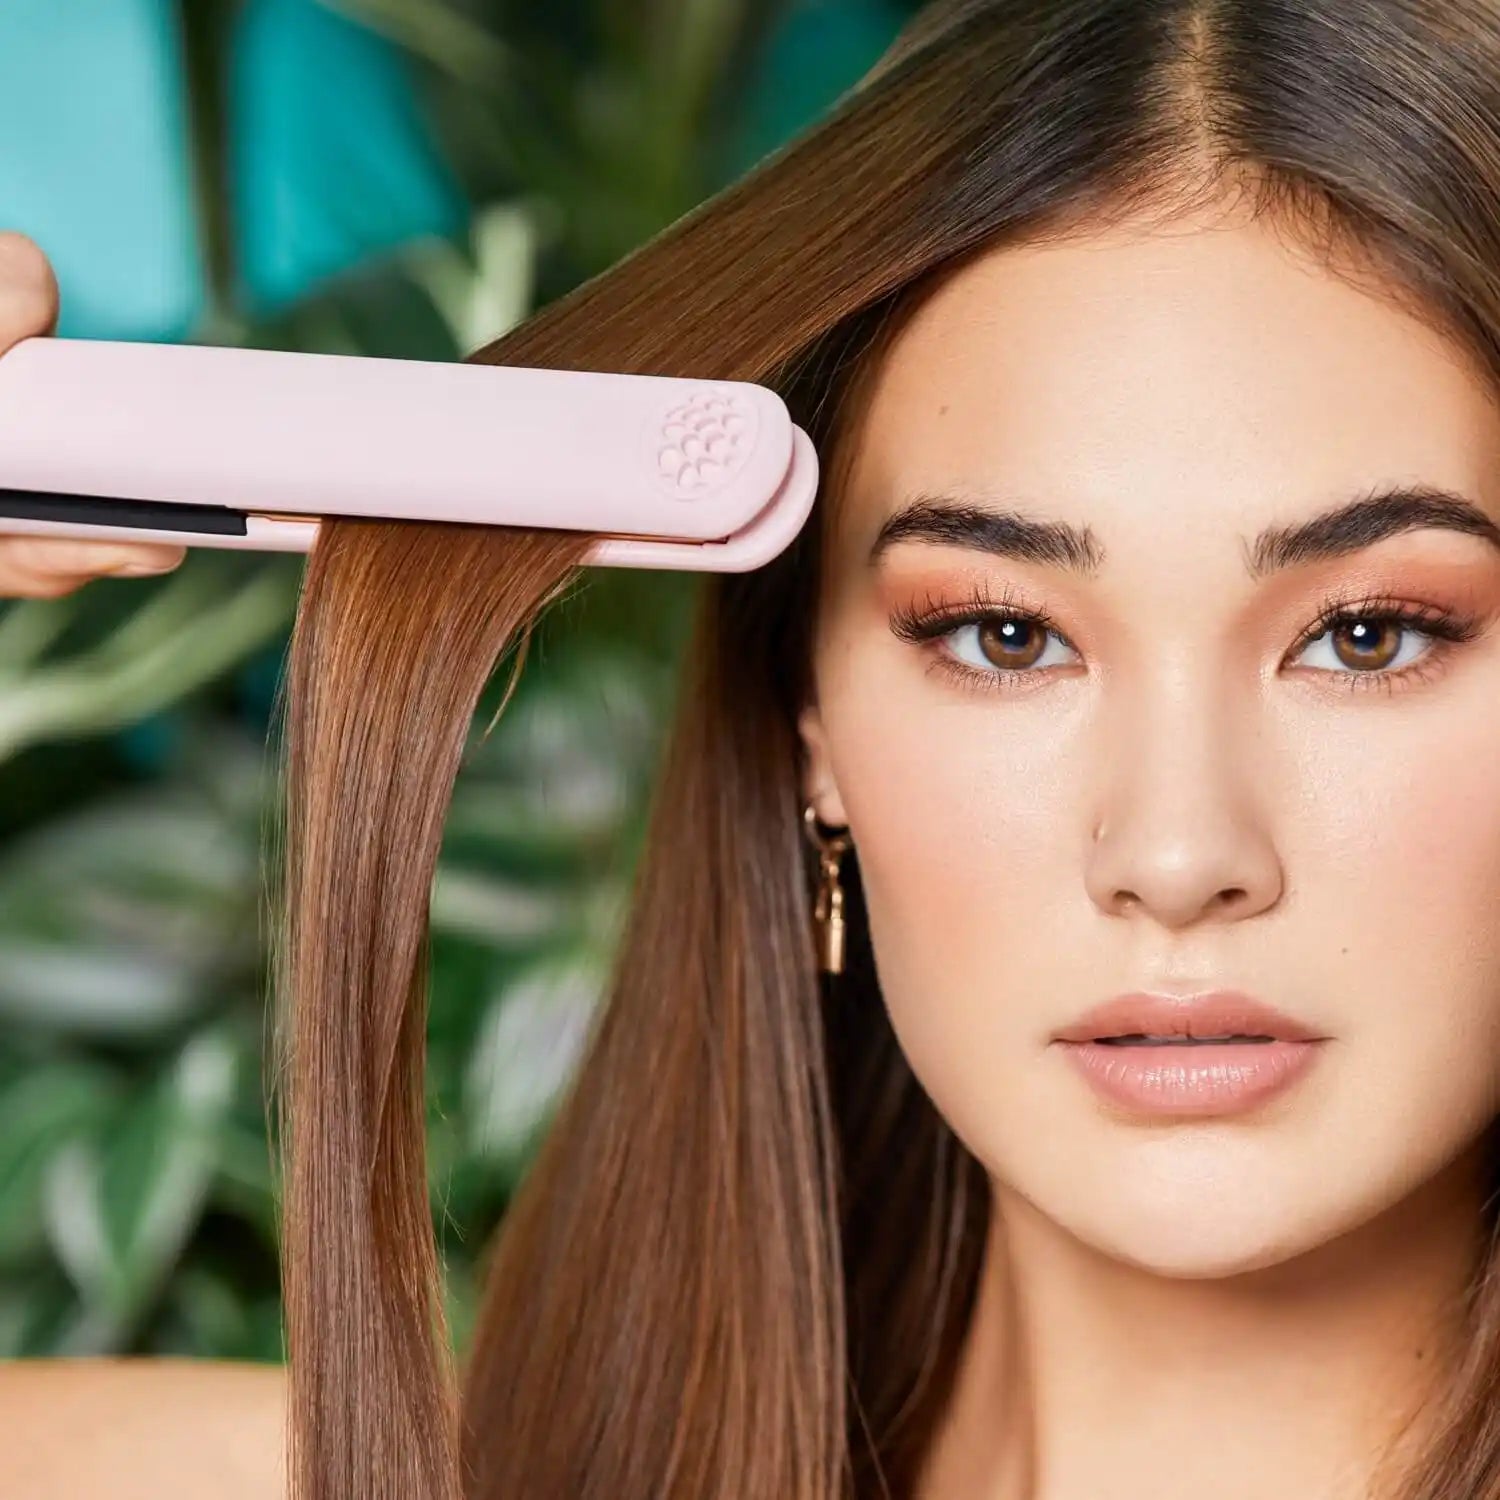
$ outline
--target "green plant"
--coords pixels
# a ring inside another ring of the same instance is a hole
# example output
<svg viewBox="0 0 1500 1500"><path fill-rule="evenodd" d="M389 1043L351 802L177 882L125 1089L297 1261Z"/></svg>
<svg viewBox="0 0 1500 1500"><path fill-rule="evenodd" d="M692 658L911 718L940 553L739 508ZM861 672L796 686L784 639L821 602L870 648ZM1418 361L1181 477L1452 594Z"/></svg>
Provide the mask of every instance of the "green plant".
<svg viewBox="0 0 1500 1500"><path fill-rule="evenodd" d="M162 582L96 584L67 599L0 605L0 1137L0 1355L103 1351L174 1352L268 1360L281 1358L273 1187L263 1094L266 959L260 837L276 795L266 713L295 598L301 560L200 552ZM233 0L181 0L203 225L213 296L200 340L432 359L454 359L622 255L716 187L755 48L779 8L746 0L644 0L630 7L569 0L543 8L484 0L345 0L345 7L407 48L431 92L447 148L475 204L465 236L407 244L326 284L276 317L257 321L236 302L232 226L224 192L223 50L232 34ZM622 910L693 580L685 575L596 569L584 590L546 618L509 707L490 736L482 710L449 818L434 892L429 1070L433 1200L449 1271L452 1321L461 1344L471 1321L476 1253L502 1213L585 1031Z"/></svg>

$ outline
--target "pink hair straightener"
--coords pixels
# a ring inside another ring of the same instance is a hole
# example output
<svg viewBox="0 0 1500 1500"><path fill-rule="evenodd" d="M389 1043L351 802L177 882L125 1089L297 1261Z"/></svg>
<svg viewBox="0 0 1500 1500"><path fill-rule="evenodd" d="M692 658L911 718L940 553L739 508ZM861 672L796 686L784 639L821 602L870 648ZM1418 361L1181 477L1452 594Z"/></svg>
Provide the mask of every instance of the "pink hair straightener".
<svg viewBox="0 0 1500 1500"><path fill-rule="evenodd" d="M198 346L34 337L0 355L0 533L163 541L195 546L307 552L323 517L366 517L596 531L606 534L584 559L587 565L744 572L768 561L790 544L810 512L819 480L815 449L775 391L746 382Z"/></svg>

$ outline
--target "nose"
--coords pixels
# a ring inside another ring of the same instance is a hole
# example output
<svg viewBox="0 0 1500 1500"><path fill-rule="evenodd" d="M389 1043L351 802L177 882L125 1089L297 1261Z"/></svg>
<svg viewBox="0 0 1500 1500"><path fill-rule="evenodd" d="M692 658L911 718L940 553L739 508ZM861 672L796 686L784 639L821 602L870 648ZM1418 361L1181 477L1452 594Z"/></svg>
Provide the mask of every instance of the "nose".
<svg viewBox="0 0 1500 1500"><path fill-rule="evenodd" d="M1258 797L1255 743L1246 726L1208 705L1205 695L1184 692L1134 700L1127 714L1116 715L1103 750L1103 799L1095 808L1095 832L1087 859L1086 882L1090 898L1106 915L1145 915L1171 930L1208 921L1239 920L1263 911L1280 899L1284 876L1271 831L1262 810L1264 781Z"/></svg>

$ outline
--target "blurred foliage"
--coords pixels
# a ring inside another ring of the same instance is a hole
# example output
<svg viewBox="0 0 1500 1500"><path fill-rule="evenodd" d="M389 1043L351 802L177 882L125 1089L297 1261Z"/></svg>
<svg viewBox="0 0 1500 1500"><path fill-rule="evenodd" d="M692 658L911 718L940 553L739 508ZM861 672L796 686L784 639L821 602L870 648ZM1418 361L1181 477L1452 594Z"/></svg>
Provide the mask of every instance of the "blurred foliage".
<svg viewBox="0 0 1500 1500"><path fill-rule="evenodd" d="M67 599L0 604L0 1156L0 1355L121 1351L281 1359L271 1157L263 1101L267 921L261 839L277 790L267 729L302 561L201 550L162 581L99 581ZM180 0L212 300L199 340L428 359L455 359L622 255L720 185L761 47L782 8L749 0L551 0L343 0L343 7L409 52L474 213L463 237L416 242L327 282L269 321L248 318L237 294L222 135L233 0ZM450 1274L451 1315L461 1344L472 1320L476 1262L579 1050L618 930L694 579L686 575L596 569L536 632L519 685L493 734L476 728L451 809L434 895L429 1080L433 1202ZM487 726L503 685L499 673L475 722Z"/></svg>

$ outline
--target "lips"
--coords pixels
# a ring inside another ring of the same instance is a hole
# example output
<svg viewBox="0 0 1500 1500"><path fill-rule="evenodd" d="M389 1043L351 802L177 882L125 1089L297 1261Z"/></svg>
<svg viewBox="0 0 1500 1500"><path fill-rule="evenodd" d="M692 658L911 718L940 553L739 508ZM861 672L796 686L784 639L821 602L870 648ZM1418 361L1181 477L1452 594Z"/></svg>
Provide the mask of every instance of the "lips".
<svg viewBox="0 0 1500 1500"><path fill-rule="evenodd" d="M1124 1036L1142 1036L1168 1038L1255 1037L1289 1041L1321 1041L1324 1035L1294 1017L1243 992L1223 990L1188 996L1161 995L1144 992L1119 995L1090 1009L1071 1024L1053 1034L1054 1041L1087 1042Z"/></svg>

